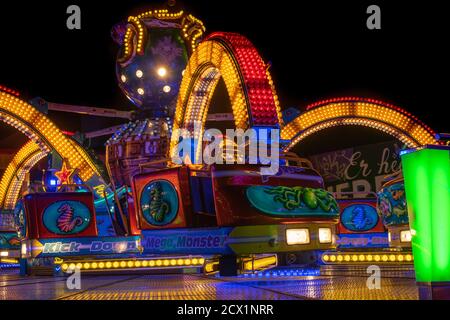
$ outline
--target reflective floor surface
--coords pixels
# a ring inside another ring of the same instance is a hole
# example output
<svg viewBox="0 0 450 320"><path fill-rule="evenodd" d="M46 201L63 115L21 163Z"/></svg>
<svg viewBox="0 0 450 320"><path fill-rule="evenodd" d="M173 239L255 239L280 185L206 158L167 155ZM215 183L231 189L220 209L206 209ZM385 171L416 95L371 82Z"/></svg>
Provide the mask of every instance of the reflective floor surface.
<svg viewBox="0 0 450 320"><path fill-rule="evenodd" d="M16 300L33 299L116 300L128 299L135 300L147 299L162 300L290 300L295 299L358 300L362 299L395 300L413 300L419 298L412 267L382 267L381 272L380 288L370 290L367 285L368 275L366 269L362 267L333 267L329 266L319 269L295 269L277 268L257 275L241 276L237 278L199 275L200 274L146 275L82 275L81 282L81 290L68 290L66 286L66 278L59 278L46 276L20 277L15 270L4 270L0 272L0 299L11 299Z"/></svg>

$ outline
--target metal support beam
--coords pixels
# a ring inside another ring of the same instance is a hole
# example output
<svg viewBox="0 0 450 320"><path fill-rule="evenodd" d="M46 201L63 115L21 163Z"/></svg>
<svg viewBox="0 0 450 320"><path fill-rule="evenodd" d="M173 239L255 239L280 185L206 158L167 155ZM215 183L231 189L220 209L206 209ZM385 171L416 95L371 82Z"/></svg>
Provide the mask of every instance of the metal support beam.
<svg viewBox="0 0 450 320"><path fill-rule="evenodd" d="M111 127L102 129L99 130L86 133L85 136L87 138L94 138L104 136L110 136L113 134L123 126L124 125L119 125Z"/></svg>
<svg viewBox="0 0 450 320"><path fill-rule="evenodd" d="M234 117L232 113L218 113L214 114L208 114L207 119L207 121L213 121L217 122L224 121L234 121Z"/></svg>
<svg viewBox="0 0 450 320"><path fill-rule="evenodd" d="M105 108L90 107L64 104L48 102L48 110L81 114L96 116L116 118L132 119L132 112Z"/></svg>

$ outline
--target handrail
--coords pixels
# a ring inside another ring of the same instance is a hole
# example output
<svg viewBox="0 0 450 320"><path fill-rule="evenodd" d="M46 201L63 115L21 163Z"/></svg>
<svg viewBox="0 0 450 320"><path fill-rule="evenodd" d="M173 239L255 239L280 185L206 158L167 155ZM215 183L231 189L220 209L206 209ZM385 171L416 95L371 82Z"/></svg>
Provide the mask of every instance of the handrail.
<svg viewBox="0 0 450 320"><path fill-rule="evenodd" d="M306 168L310 169L314 169L314 168L311 161L305 158L303 158L299 157L296 153L292 152L285 152L287 153L283 153L280 155L280 159L283 159L288 161L288 167L289 165L289 161L292 161L296 163L298 165L297 166ZM306 166L304 165L302 164L306 164Z"/></svg>
<svg viewBox="0 0 450 320"><path fill-rule="evenodd" d="M339 199L339 196L346 195L371 195L376 199L378 199L377 193L372 191L366 191L368 192L361 191L359 192L332 192L333 196L337 199Z"/></svg>
<svg viewBox="0 0 450 320"><path fill-rule="evenodd" d="M140 172L141 174L145 168L152 169L164 169L161 167L156 165L165 163L169 163L169 158L165 158L165 159L156 160L139 164Z"/></svg>
<svg viewBox="0 0 450 320"><path fill-rule="evenodd" d="M125 235L125 236L129 234L128 225L128 220L127 220L122 208L117 192L115 184L109 163L109 152L106 152L106 156L105 163L107 171L107 173L109 177L114 196L114 199L117 204L118 210L119 208L119 213L121 217L124 230L116 230L116 234L117 233L119 233L117 231L124 231ZM105 200L108 207L107 201L106 198Z"/></svg>

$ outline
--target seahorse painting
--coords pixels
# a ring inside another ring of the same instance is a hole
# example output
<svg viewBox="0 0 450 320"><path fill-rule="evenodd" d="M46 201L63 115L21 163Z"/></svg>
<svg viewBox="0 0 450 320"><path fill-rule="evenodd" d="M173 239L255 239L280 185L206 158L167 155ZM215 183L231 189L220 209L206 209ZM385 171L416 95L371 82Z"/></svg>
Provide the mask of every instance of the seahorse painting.
<svg viewBox="0 0 450 320"><path fill-rule="evenodd" d="M364 230L369 226L373 225L374 223L373 219L369 216L363 206L356 206L353 210L351 216L351 222L353 223L354 229L359 230Z"/></svg>
<svg viewBox="0 0 450 320"><path fill-rule="evenodd" d="M163 222L166 215L170 212L170 208L168 203L163 200L162 189L161 185L159 182L155 182L150 192L150 213L156 222Z"/></svg>
<svg viewBox="0 0 450 320"><path fill-rule="evenodd" d="M71 232L76 226L80 226L83 222L82 218L80 217L74 217L74 209L68 204L64 204L57 210L60 214L57 220L57 227L58 227L60 231L67 233Z"/></svg>

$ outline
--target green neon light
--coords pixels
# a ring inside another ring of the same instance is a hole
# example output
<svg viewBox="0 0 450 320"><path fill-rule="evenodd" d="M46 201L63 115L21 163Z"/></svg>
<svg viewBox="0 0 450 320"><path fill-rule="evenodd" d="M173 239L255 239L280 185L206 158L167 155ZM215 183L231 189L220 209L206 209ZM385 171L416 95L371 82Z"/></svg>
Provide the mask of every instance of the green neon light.
<svg viewBox="0 0 450 320"><path fill-rule="evenodd" d="M412 243L417 282L450 282L450 148L433 148L432 146L402 155L402 162L409 217L412 234Z"/></svg>
<svg viewBox="0 0 450 320"><path fill-rule="evenodd" d="M119 199L123 197L127 192L131 192L131 188L127 188L124 186L116 190ZM101 198L94 200L94 206L97 206L105 204L105 199L106 198L102 197ZM113 201L115 201L114 197L114 193L111 193L106 196L107 200L110 204Z"/></svg>

